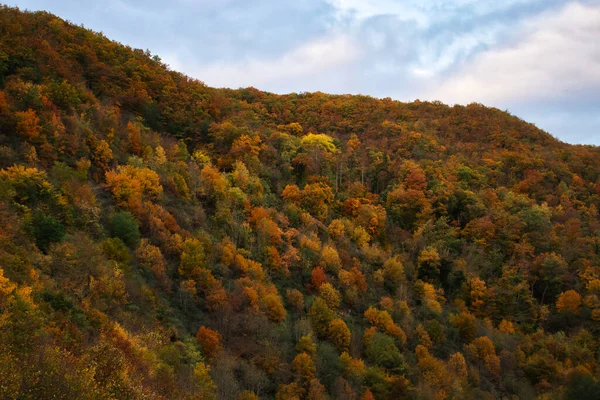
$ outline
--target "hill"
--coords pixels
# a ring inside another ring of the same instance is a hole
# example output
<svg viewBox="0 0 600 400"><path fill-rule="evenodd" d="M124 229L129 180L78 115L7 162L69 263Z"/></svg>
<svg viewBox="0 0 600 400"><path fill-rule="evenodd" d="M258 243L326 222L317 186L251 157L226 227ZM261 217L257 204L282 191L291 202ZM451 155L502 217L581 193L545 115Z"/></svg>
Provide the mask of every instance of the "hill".
<svg viewBox="0 0 600 400"><path fill-rule="evenodd" d="M214 89L170 69L149 51L135 50L45 12L26 12L4 6L0 7L0 388L0 398L115 399L250 399L545 398L599 398L600 313L600 150L594 146L571 146L508 113L478 104L450 107L438 102L399 102L388 99L318 93L277 95L253 89Z"/></svg>

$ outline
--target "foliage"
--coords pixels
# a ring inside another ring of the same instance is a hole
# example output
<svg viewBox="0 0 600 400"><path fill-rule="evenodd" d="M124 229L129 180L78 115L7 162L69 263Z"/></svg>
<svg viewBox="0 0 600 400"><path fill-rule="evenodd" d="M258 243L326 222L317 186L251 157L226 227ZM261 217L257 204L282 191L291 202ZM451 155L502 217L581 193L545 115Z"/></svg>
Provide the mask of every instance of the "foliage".
<svg viewBox="0 0 600 400"><path fill-rule="evenodd" d="M126 211L120 211L113 214L108 223L108 230L111 236L122 240L128 247L135 247L138 243L140 239L139 225L137 219L130 213Z"/></svg>
<svg viewBox="0 0 600 400"><path fill-rule="evenodd" d="M368 97L312 93L272 94L253 89L214 89L174 71L146 51L132 49L45 12L28 12L0 5L0 385L0 398L182 398L376 399L407 398L598 398L600 333L600 150L594 146L570 146L508 113L478 104L450 107L438 102L403 102Z"/></svg>

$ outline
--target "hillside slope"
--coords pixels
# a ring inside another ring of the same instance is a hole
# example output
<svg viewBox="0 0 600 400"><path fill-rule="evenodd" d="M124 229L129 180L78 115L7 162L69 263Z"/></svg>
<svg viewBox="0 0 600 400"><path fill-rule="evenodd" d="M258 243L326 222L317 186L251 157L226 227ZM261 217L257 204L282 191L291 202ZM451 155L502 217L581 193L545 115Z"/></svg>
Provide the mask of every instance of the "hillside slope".
<svg viewBox="0 0 600 400"><path fill-rule="evenodd" d="M599 398L600 272L600 152L597 147L568 145L512 115L477 104L450 107L436 102L405 103L362 96L338 96L316 93L276 95L253 89L214 89L167 68L158 57L125 46L45 12L30 13L2 6L0 15L0 398L115 399L264 399L531 398Z"/></svg>

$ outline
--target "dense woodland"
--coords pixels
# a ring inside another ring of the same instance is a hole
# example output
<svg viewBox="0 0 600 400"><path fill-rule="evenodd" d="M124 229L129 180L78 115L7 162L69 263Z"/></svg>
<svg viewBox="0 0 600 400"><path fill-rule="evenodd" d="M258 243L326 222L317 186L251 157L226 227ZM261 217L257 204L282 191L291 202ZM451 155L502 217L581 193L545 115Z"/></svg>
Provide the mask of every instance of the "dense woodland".
<svg viewBox="0 0 600 400"><path fill-rule="evenodd" d="M253 89L214 89L172 70L147 51L132 49L52 15L0 6L0 398L5 399L446 399L600 399L600 215L600 148L568 145L508 113L478 104L450 107L438 102L403 102L360 96L336 96L319 93L276 95Z"/></svg>

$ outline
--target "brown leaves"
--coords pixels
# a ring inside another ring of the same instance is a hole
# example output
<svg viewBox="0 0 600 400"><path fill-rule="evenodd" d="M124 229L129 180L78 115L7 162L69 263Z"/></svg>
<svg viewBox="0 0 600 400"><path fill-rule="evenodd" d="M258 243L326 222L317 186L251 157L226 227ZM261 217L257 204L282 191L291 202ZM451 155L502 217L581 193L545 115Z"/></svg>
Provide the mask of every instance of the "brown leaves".
<svg viewBox="0 0 600 400"><path fill-rule="evenodd" d="M196 337L204 354L205 354L207 358L212 359L215 357L222 348L222 343L221 345L222 338L221 334L217 331L211 329L204 326L201 326L197 332Z"/></svg>
<svg viewBox="0 0 600 400"><path fill-rule="evenodd" d="M27 109L29 110L21 112L16 112L15 115L17 122L17 126L16 124L17 131L22 137L31 142L33 140L37 139L41 134L40 121L35 111L31 109Z"/></svg>

